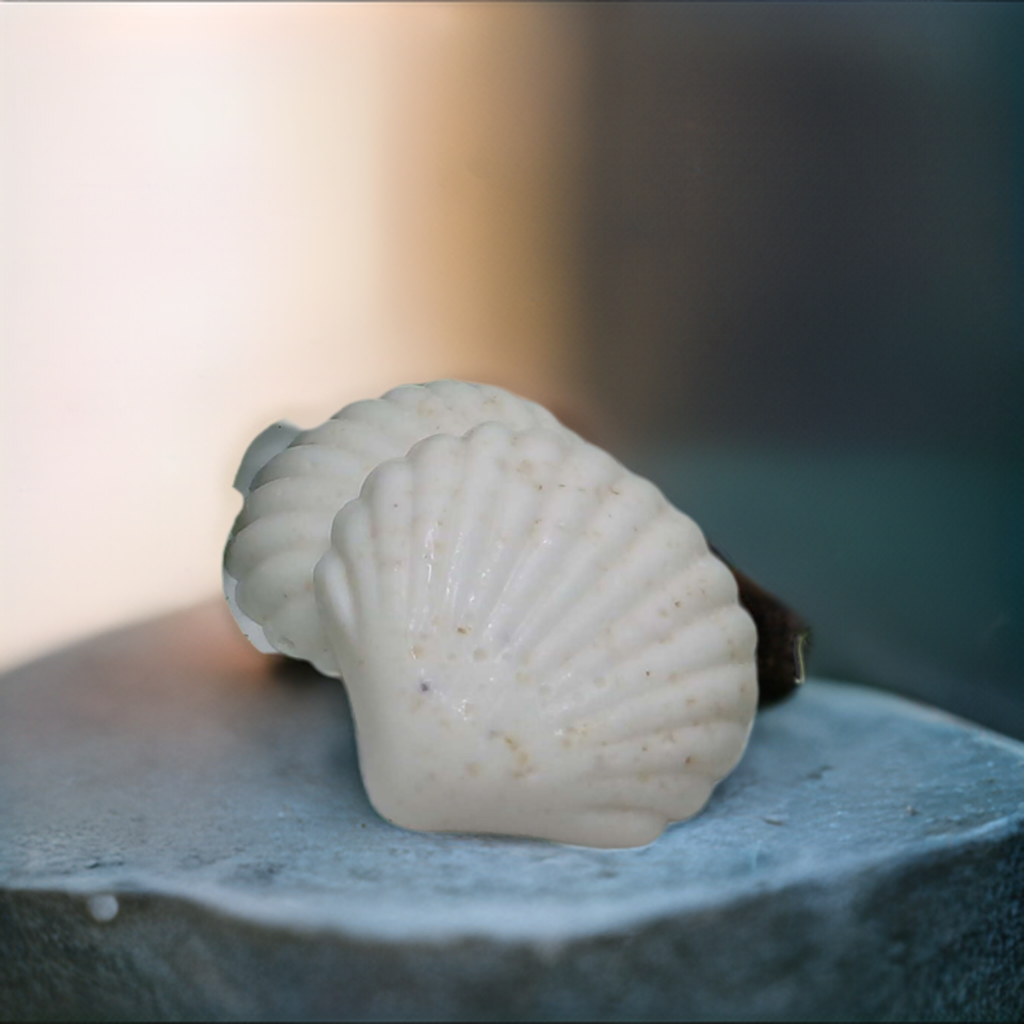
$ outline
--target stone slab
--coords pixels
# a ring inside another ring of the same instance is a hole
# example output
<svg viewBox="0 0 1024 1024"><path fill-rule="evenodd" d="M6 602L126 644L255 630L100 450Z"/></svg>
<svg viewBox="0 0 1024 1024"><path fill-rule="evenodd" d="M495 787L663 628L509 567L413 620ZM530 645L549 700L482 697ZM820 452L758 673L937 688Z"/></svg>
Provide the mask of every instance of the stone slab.
<svg viewBox="0 0 1024 1024"><path fill-rule="evenodd" d="M701 815L638 851L593 850L528 840L411 833L388 825L368 805L358 774L352 726L342 685L293 664L259 655L245 644L218 602L80 644L0 677L0 1019L78 1018L214 1019L1020 1019L1024 1014L1024 745L929 708L861 687L812 679L794 699L759 715L747 755Z"/></svg>

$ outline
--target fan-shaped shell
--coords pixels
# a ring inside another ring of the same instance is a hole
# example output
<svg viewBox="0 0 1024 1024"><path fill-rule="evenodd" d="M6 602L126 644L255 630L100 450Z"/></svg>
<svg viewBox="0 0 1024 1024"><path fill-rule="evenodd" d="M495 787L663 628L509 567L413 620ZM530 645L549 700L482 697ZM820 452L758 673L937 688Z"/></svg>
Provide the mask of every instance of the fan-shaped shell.
<svg viewBox="0 0 1024 1024"><path fill-rule="evenodd" d="M278 424L259 435L244 458L235 483L246 499L233 527L225 550L224 585L227 601L242 631L261 652L276 651L312 662L324 675L340 674L322 630L313 592L313 569L328 548L332 520L341 507L357 496L366 477L380 462L405 455L416 442L438 433L461 435L482 422L497 421L517 430L540 426L577 438L543 407L493 386L449 380L395 388L379 399L352 403L316 429L302 431L290 424Z"/></svg>
<svg viewBox="0 0 1024 1024"><path fill-rule="evenodd" d="M354 707L363 777L375 808L394 823L414 829L518 834L602 847L635 846L656 839L668 822L690 817L704 806L715 783L737 764L747 740L757 700L755 627L738 602L735 578L710 551L699 528L653 486L595 447L564 432L487 423L462 436L435 436L416 444L406 457L379 465L333 522L330 548L315 568L316 593L327 635Z"/></svg>

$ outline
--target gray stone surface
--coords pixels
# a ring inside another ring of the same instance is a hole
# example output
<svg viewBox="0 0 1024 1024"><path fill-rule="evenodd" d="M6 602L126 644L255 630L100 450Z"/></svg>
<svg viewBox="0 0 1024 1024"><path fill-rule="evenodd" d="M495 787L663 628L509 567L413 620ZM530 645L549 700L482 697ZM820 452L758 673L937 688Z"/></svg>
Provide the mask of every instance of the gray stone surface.
<svg viewBox="0 0 1024 1024"><path fill-rule="evenodd" d="M0 1018L615 1019L1021 1019L1024 1007L1024 746L925 707L855 686L813 680L792 700L759 716L748 754L701 815L640 850L600 851L527 840L409 833L386 824L369 807L357 771L351 722L341 685L249 650L217 603L72 647L0 678Z"/></svg>

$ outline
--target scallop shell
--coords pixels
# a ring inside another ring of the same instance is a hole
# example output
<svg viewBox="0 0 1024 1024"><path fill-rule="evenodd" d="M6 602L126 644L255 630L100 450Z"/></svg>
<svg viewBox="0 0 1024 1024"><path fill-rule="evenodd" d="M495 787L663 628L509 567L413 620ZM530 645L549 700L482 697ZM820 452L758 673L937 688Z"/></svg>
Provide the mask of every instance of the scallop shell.
<svg viewBox="0 0 1024 1024"><path fill-rule="evenodd" d="M333 521L330 547L315 569L315 589L326 636L346 683L356 720L361 770L372 803L383 816L407 829L524 835L598 847L640 846L654 840L668 824L701 810L716 783L736 765L747 741L757 701L754 624L738 602L736 579L709 550L700 529L653 486L595 447L565 432L486 423L461 436L439 435L416 444L406 457L381 464Z"/></svg>
<svg viewBox="0 0 1024 1024"><path fill-rule="evenodd" d="M329 547L331 523L339 509L358 495L365 478L380 462L405 455L416 442L439 432L460 435L485 421L497 421L517 430L542 426L579 440L543 407L493 386L449 380L395 388L379 399L352 403L319 427L305 432L287 422L268 428L250 445L234 483L246 499L227 542L224 565L224 589L230 609L244 634L261 652L275 651L312 662L320 672L337 677L339 670L322 630L313 592L313 569Z"/></svg>

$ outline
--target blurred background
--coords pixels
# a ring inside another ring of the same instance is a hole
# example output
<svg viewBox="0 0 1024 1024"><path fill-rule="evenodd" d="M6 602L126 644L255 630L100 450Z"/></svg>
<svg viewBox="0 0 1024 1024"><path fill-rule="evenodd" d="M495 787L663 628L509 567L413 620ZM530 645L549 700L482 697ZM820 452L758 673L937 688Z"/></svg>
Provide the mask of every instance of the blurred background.
<svg viewBox="0 0 1024 1024"><path fill-rule="evenodd" d="M0 5L0 669L86 635L217 594L222 546L241 499L230 487L241 454L256 432L283 416L310 427L346 404L400 384L449 376L490 381L547 403L573 426L655 480L734 562L799 609L816 627L812 671L914 696L1024 737L1024 5L407 4L403 5Z"/></svg>

